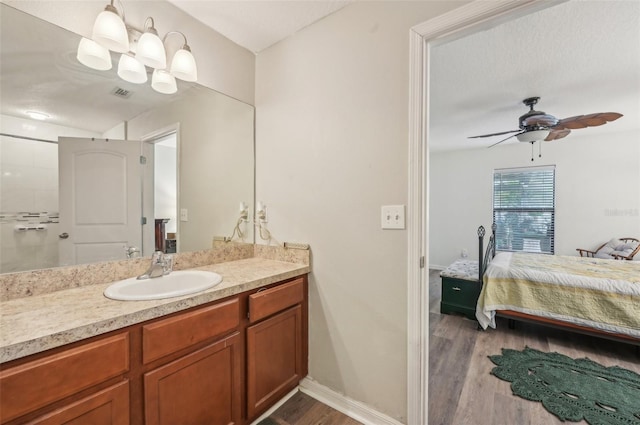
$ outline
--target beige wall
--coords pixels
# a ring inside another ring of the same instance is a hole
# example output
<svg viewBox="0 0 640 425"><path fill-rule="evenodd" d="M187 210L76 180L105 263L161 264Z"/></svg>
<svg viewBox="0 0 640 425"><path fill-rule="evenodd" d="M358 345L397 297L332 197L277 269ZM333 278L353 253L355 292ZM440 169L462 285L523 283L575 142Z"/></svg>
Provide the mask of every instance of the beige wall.
<svg viewBox="0 0 640 425"><path fill-rule="evenodd" d="M267 205L270 231L278 241L306 242L311 244L313 267L310 284L310 376L319 383L403 422L407 416L407 234L408 230L380 230L380 205L407 204L408 175L409 31L411 27L460 5L456 2L395 2L357 2L258 54L256 61L257 199Z"/></svg>
<svg viewBox="0 0 640 425"><path fill-rule="evenodd" d="M150 0L146 1L131 0L124 1L125 21L133 27L141 30L147 17L152 16L159 34L162 38L168 31L180 31L184 33L196 59L198 67L198 83L250 104L254 104L255 62L255 54L236 44L165 1ZM1 0L6 4L50 22L83 36L90 37L95 19L109 1L105 0L19 0ZM115 6L120 7L117 1Z"/></svg>
<svg viewBox="0 0 640 425"><path fill-rule="evenodd" d="M254 191L254 107L208 89L200 88L196 92L170 104L143 113L128 122L128 135L131 140L147 140L149 135L179 124L178 135L179 151L179 185L178 198L179 208L188 210L188 221L179 222L178 247L181 252L209 249L215 236L232 236L239 214L240 203L244 202L252 208ZM246 222L242 227L246 242L253 242L252 226ZM149 238L153 237L151 227L146 227ZM152 189L146 188L145 195L152 194ZM145 248L145 256L152 253ZM145 247L154 247L149 243L145 243Z"/></svg>

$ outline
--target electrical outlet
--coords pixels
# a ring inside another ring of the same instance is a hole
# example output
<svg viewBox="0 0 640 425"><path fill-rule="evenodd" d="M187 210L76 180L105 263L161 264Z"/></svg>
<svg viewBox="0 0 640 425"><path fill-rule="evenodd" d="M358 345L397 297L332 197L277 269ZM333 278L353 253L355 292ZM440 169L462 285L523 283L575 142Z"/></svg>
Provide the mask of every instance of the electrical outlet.
<svg viewBox="0 0 640 425"><path fill-rule="evenodd" d="M188 210L185 208L181 208L180 211L180 221L183 222L187 222L188 220Z"/></svg>
<svg viewBox="0 0 640 425"><path fill-rule="evenodd" d="M463 258L467 258L468 256L468 250L466 249L462 249L461 252L461 257Z"/></svg>
<svg viewBox="0 0 640 425"><path fill-rule="evenodd" d="M381 225L382 229L405 229L405 205L390 205L386 206L381 206Z"/></svg>

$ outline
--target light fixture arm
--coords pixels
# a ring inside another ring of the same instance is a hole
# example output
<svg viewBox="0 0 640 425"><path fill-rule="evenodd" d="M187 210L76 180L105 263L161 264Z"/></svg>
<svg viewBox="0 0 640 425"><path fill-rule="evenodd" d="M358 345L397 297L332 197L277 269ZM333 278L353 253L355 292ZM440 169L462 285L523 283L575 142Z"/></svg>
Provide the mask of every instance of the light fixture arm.
<svg viewBox="0 0 640 425"><path fill-rule="evenodd" d="M157 36L159 34L158 33L155 27L155 23L153 17L150 16L146 18L143 29L143 34L144 32L148 32L152 33ZM147 26L147 22L148 24L149 20L151 21L151 24L148 28Z"/></svg>
<svg viewBox="0 0 640 425"><path fill-rule="evenodd" d="M114 0L111 0L109 4L105 7L105 11L109 11L116 14L116 15L120 16L126 27L126 24L124 7L121 0L118 0L119 5L120 3L121 12L116 8L114 4Z"/></svg>
<svg viewBox="0 0 640 425"><path fill-rule="evenodd" d="M178 31L172 30L174 31L170 31L162 38L163 44L164 44L169 35L174 34L178 34L182 36L184 40L184 45L183 43L182 49L186 50L190 52L191 52L191 50L186 37L184 33Z"/></svg>

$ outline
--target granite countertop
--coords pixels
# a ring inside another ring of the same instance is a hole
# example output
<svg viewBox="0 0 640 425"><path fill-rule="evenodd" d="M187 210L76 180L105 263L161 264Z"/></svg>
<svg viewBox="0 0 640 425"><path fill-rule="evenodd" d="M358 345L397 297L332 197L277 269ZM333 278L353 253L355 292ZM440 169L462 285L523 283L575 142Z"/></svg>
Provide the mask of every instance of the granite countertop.
<svg viewBox="0 0 640 425"><path fill-rule="evenodd" d="M106 298L102 293L111 283L95 284L33 296L9 300L0 303L0 363L16 359L139 323L192 307L305 274L310 272L310 265L254 257L240 260L218 263L194 269L218 272L224 280L214 288L194 294L166 299L146 301L117 301Z"/></svg>

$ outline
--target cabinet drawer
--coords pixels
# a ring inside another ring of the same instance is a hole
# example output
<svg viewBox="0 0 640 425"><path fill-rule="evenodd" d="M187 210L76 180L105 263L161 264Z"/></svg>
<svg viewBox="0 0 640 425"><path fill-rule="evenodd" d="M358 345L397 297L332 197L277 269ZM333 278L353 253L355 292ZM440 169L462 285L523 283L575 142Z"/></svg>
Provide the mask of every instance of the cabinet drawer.
<svg viewBox="0 0 640 425"><path fill-rule="evenodd" d="M442 302L444 303L462 306L475 309L480 292L482 287L480 283L476 281L470 281L459 279L442 277Z"/></svg>
<svg viewBox="0 0 640 425"><path fill-rule="evenodd" d="M128 380L120 383L103 390L37 419L29 423L29 425L49 425L72 424L108 424L127 425L130 423L129 418L129 389Z"/></svg>
<svg viewBox="0 0 640 425"><path fill-rule="evenodd" d="M255 293L249 296L249 316L251 322L255 322L294 305L301 303L304 299L304 278L299 278L290 282L268 289Z"/></svg>
<svg viewBox="0 0 640 425"><path fill-rule="evenodd" d="M0 371L0 417L2 422L15 418L114 377L123 374L129 370L129 334L124 333L93 342L8 369Z"/></svg>
<svg viewBox="0 0 640 425"><path fill-rule="evenodd" d="M143 326L142 336L143 340L143 363L145 364L198 343L236 329L239 325L239 302L237 298L225 302Z"/></svg>

